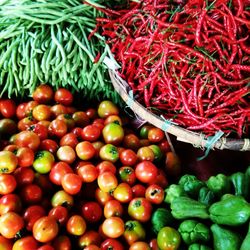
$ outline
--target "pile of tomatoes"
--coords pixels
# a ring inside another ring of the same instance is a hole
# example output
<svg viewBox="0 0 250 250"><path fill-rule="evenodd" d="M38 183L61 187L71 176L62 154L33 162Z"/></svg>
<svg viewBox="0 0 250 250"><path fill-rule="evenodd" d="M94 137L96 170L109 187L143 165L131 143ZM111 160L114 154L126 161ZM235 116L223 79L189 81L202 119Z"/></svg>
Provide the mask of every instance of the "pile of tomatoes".
<svg viewBox="0 0 250 250"><path fill-rule="evenodd" d="M48 85L44 84L36 88L31 99L25 102L19 103L11 99L0 99L0 140L1 145L0 158L0 240L1 250L58 250L81 249L89 250L102 249L132 249L158 249L156 237L150 230L150 220L153 210L162 204L164 197L164 190L168 184L166 174L175 175L180 171L178 160L171 151L163 131L150 125L146 124L137 130L130 126L130 119L121 112L117 106L110 101L106 100L100 102L94 107L79 103L75 103L73 94L65 88L54 90Z"/></svg>

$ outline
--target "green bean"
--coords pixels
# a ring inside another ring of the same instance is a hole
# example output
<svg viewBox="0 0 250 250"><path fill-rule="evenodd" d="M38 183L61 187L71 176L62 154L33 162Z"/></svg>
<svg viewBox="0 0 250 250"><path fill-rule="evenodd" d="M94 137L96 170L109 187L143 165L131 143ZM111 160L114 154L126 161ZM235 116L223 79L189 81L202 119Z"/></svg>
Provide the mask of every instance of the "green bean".
<svg viewBox="0 0 250 250"><path fill-rule="evenodd" d="M0 63L0 68L2 67L5 60L7 60L11 53L13 49L19 42L19 40L16 40L12 42L12 43L2 57L1 56Z"/></svg>

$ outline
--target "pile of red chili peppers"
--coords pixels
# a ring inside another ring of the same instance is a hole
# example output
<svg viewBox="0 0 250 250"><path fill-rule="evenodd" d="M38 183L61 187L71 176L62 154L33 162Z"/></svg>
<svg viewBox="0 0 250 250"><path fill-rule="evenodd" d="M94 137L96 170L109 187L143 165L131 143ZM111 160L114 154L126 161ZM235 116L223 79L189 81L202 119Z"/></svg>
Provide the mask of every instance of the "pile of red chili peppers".
<svg viewBox="0 0 250 250"><path fill-rule="evenodd" d="M170 1L156 0L143 0L139 3L131 2L130 8L121 10L105 10L107 18L98 18L98 25L102 30L102 34L107 37L107 41L115 58L121 64L120 74L128 83L131 87L137 100L144 105L176 123L190 130L198 131L210 136L219 130L223 131L225 135L234 134L240 137L247 134L250 120L250 0L236 0L206 0L174 0Z"/></svg>

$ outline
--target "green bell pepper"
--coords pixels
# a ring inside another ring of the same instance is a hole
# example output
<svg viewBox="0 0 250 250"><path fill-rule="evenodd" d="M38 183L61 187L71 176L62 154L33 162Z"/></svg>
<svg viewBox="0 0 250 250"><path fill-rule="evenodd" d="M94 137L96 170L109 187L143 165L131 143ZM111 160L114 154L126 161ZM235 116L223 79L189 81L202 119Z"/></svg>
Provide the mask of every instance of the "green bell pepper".
<svg viewBox="0 0 250 250"><path fill-rule="evenodd" d="M249 191L248 186L248 178L246 174L241 172L235 172L237 173L233 173L230 177L230 179L234 189L234 194L236 195L243 196L245 198L249 197L248 196Z"/></svg>
<svg viewBox="0 0 250 250"><path fill-rule="evenodd" d="M212 232L213 238L214 250L239 250L240 248L241 243L241 239L239 235L236 233L217 224L213 224L210 228Z"/></svg>
<svg viewBox="0 0 250 250"><path fill-rule="evenodd" d="M231 185L229 177L228 177L225 175L220 173L215 176L211 176L207 181L206 183L208 188L212 191L219 197L221 197L223 194L230 193Z"/></svg>
<svg viewBox="0 0 250 250"><path fill-rule="evenodd" d="M225 225L233 226L237 226L241 225L245 223L249 220L250 216L250 205L244 198L240 196L230 195L215 203L210 206L209 211L210 219L215 223Z"/></svg>
<svg viewBox="0 0 250 250"><path fill-rule="evenodd" d="M206 205L210 205L214 202L215 198L215 195L213 191L212 191L207 187L203 187L199 190L198 201L199 201L204 204Z"/></svg>
<svg viewBox="0 0 250 250"><path fill-rule="evenodd" d="M241 245L240 250L249 250L250 246L250 222L249 224L248 231Z"/></svg>
<svg viewBox="0 0 250 250"><path fill-rule="evenodd" d="M193 243L195 244L191 244L188 248L188 250L213 250L211 248L205 245L197 243Z"/></svg>
<svg viewBox="0 0 250 250"><path fill-rule="evenodd" d="M174 198L182 196L187 196L187 195L182 186L176 184L172 184L167 188L165 190L165 195L164 202L169 203L171 203L172 202Z"/></svg>
<svg viewBox="0 0 250 250"><path fill-rule="evenodd" d="M200 221L193 220L189 219L191 220L186 220L182 222L179 226L178 230L184 242L188 245L189 245L193 243L204 242L208 242L210 239L210 230L205 224L198 222Z"/></svg>

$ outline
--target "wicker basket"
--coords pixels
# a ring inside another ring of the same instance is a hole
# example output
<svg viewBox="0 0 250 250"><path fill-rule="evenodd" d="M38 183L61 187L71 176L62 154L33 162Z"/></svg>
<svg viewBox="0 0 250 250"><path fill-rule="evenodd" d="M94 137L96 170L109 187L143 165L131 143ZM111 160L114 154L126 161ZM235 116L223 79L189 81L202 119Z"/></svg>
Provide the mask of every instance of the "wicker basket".
<svg viewBox="0 0 250 250"><path fill-rule="evenodd" d="M218 149L223 150L225 149L237 151L250 151L250 139L238 139L222 137L223 133L219 133L212 137L206 137L203 134L190 131L170 122L165 120L165 119L154 114L141 105L141 104L132 98L129 85L120 77L115 69L109 69L109 74L115 90L116 90L121 97L137 116L146 121L157 127L162 129L168 133L176 136L178 141L182 141L188 143L193 144L194 147L199 147L205 149Z"/></svg>

